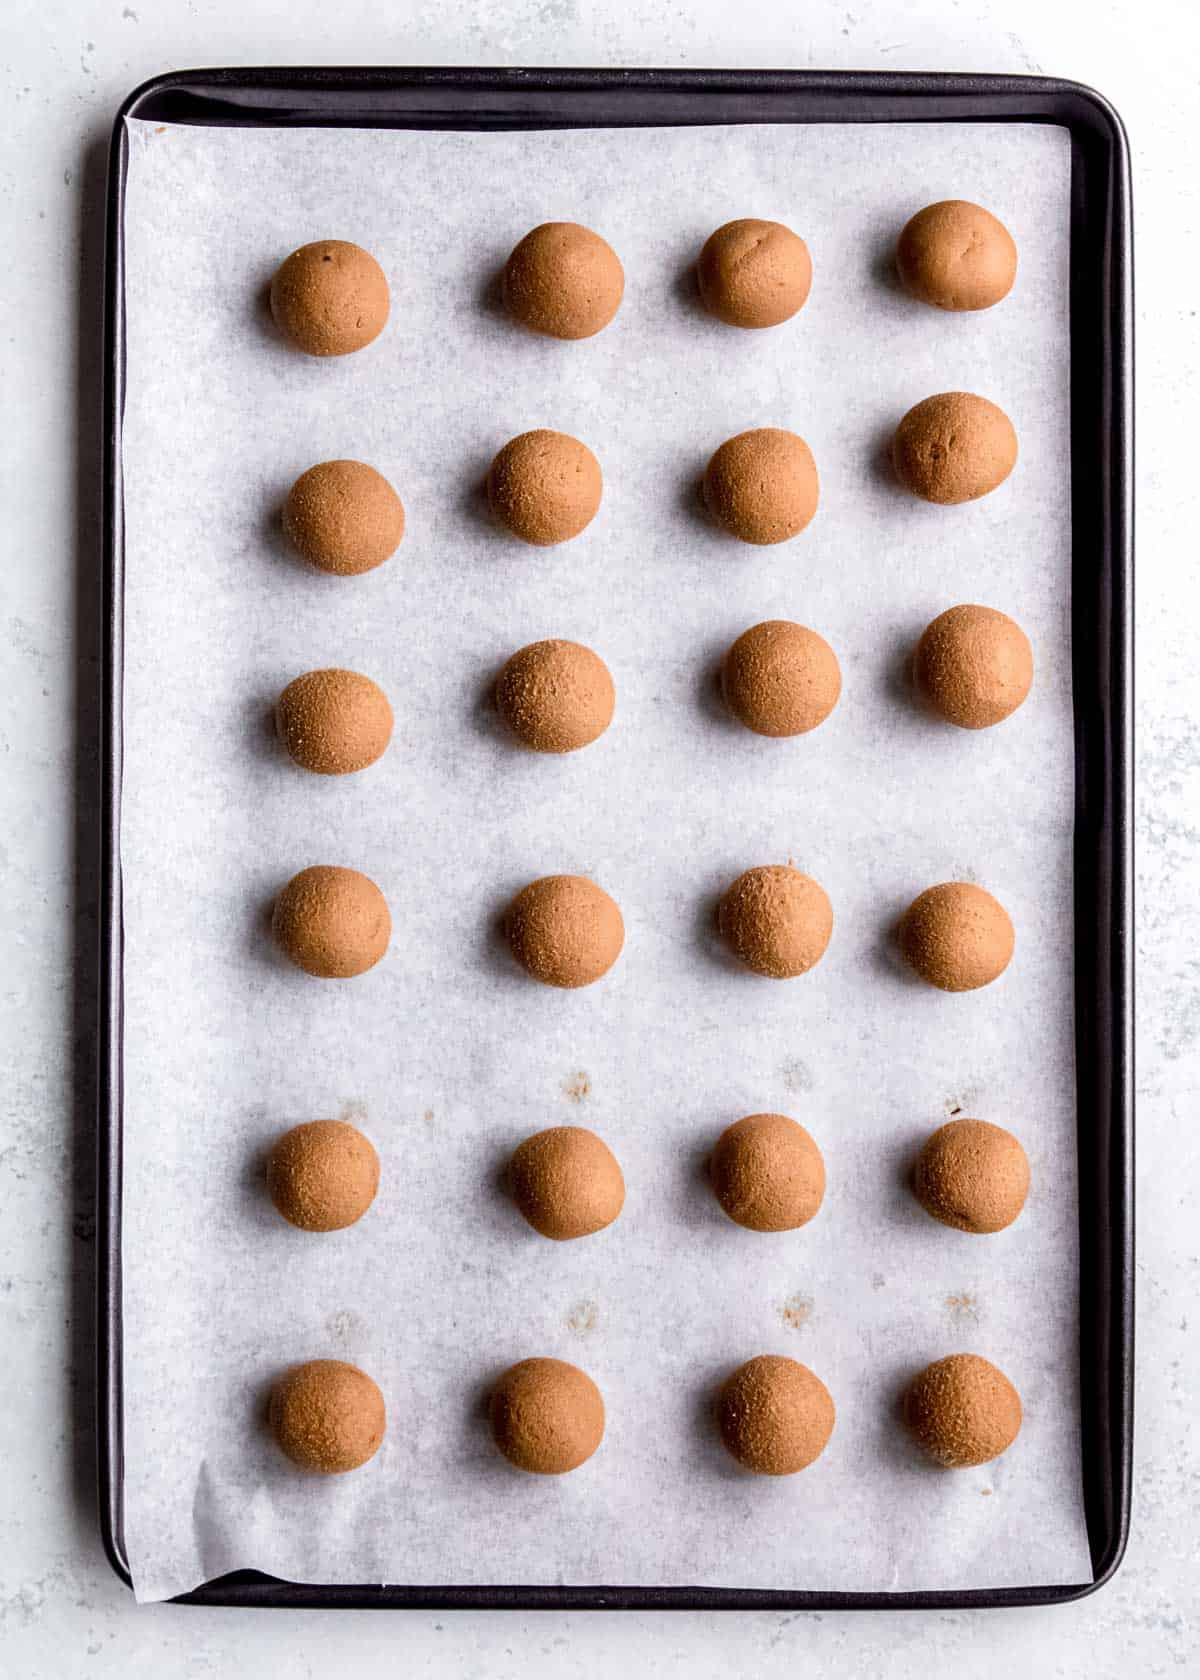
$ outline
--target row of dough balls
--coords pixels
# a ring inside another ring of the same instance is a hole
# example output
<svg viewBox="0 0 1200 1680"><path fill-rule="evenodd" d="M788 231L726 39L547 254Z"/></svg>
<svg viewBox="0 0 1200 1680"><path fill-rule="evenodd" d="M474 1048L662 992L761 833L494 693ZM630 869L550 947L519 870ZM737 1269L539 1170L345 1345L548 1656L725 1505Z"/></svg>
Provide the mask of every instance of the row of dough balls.
<svg viewBox="0 0 1200 1680"><path fill-rule="evenodd" d="M912 667L916 691L942 719L964 729L979 730L1004 722L1024 702L1033 681L1033 654L1028 638L1015 620L992 608L965 603L943 612L926 628L915 649ZM815 630L787 620L768 620L751 627L735 640L721 662L721 687L731 714L750 731L768 738L790 738L811 732L830 716L842 692L841 668L832 646ZM499 674L494 690L497 712L520 745L543 754L566 754L593 744L609 728L615 709L615 686L607 664L593 649L573 641L556 638L529 644L512 655ZM276 703L277 733L295 764L315 774L336 775L358 772L379 760L390 743L395 718L385 692L363 673L331 667L304 674L287 685Z"/></svg>
<svg viewBox="0 0 1200 1680"><path fill-rule="evenodd" d="M394 554L404 535L406 517L402 499L387 478L371 465L350 458L319 462L300 475L286 496L282 514L283 530L297 553L320 571L345 578L374 570ZM1004 411L981 395L959 391L938 393L921 401L902 418L893 437L892 458L898 480L913 494L934 504L952 505L974 500L997 488L1011 473L1019 451L1015 429ZM808 526L819 507L820 485L815 461L806 440L784 427L758 427L730 436L710 457L702 477L703 503L716 526L749 545L768 546L791 540ZM512 535L534 546L551 547L580 536L598 513L603 493L603 473L596 455L584 442L564 432L538 427L511 438L493 458L485 478L489 508L496 522Z"/></svg>
<svg viewBox="0 0 1200 1680"><path fill-rule="evenodd" d="M724 1381L716 1398L716 1419L725 1448L748 1471L771 1476L791 1475L808 1467L823 1453L834 1431L835 1404L823 1381L805 1365L784 1356L764 1354L745 1362ZM580 1468L600 1447L606 1424L604 1399L593 1378L573 1364L552 1357L523 1358L497 1378L489 1396L488 1409L494 1445L515 1468L532 1474L559 1475ZM380 1387L362 1369L342 1361L319 1358L288 1370L273 1386L268 1413L275 1440L292 1463L306 1471L333 1474L357 1470L377 1453L386 1432L386 1406ZM912 1435L938 1466L948 1469L978 1466L997 1457L1015 1441L1022 1423L1021 1397L1009 1379L991 1361L972 1353L958 1353L932 1363L912 1379L904 1393L903 1416Z"/></svg>
<svg viewBox="0 0 1200 1680"><path fill-rule="evenodd" d="M501 278L505 306L512 319L531 331L564 341L591 338L614 319L624 296L625 275L618 255L601 235L576 222L548 222L531 229L510 253ZM386 275L372 254L345 240L319 240L295 250L276 271L270 290L271 313L280 331L296 348L316 357L340 356L360 350L378 338L390 315L390 293ZM927 205L903 226L894 259L900 281L913 298L949 311L974 311L994 306L1008 294L1016 277L1017 248L1005 225L983 207L961 199ZM802 309L811 291L812 263L806 242L784 223L741 217L720 226L706 241L695 264L699 295L706 310L727 325L748 329L768 329L790 320Z"/></svg>
<svg viewBox="0 0 1200 1680"><path fill-rule="evenodd" d="M302 870L285 885L275 901L271 925L285 957L306 973L321 979L346 979L365 973L382 959L390 943L392 924L386 897L370 877L350 868L318 864ZM612 897L586 876L555 875L538 878L521 890L506 909L504 925L512 955L530 977L555 988L574 989L593 984L609 972L624 949L623 915ZM753 973L779 981L800 976L819 963L830 942L834 917L829 897L817 881L790 865L766 865L748 869L734 881L719 901L716 924L731 953ZM1007 911L992 894L972 882L946 882L926 889L908 907L896 928L900 951L917 976L946 993L972 991L995 981L1007 968L1015 948L1015 930Z"/></svg>
<svg viewBox="0 0 1200 1680"><path fill-rule="evenodd" d="M714 1196L731 1221L752 1232L778 1233L799 1230L815 1217L825 1199L826 1175L822 1152L810 1133L792 1117L761 1112L732 1123L718 1138L709 1160L709 1177ZM928 1214L942 1224L974 1235L1006 1230L1022 1212L1029 1186L1030 1166L1020 1141L1004 1128L979 1119L956 1118L935 1129L916 1158L911 1177L911 1191ZM518 1146L507 1164L506 1183L517 1209L532 1229L549 1240L565 1242L593 1235L615 1223L625 1204L625 1182L620 1164L605 1142L587 1127L555 1126L531 1135ZM373 1204L380 1180L380 1159L370 1140L346 1120L316 1120L294 1126L278 1139L269 1156L266 1175L269 1194L280 1215L299 1230L321 1233L345 1229L357 1223Z"/></svg>

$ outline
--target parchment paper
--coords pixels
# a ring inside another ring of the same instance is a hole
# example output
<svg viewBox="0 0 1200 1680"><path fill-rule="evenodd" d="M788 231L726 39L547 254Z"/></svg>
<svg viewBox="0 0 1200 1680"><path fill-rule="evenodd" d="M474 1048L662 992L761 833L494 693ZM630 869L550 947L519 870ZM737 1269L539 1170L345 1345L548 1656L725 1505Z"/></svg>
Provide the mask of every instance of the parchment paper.
<svg viewBox="0 0 1200 1680"><path fill-rule="evenodd" d="M503 134L225 130L133 124L127 212L126 604L124 781L126 1534L140 1597L159 1598L241 1565L311 1582L699 1584L820 1589L980 1588L1089 1578L1079 1473L1068 621L1068 139L1053 127L920 125ZM1006 726L975 736L923 717L906 686L905 656L929 618L964 599L1009 610L1033 638L1038 676L1028 704ZM494 276L517 237L552 217L595 225L625 261L627 300L610 330L575 346L526 336L497 312ZM1022 457L1002 490L969 507L930 508L894 488L882 452L899 415L925 394L958 387L987 394L1014 416ZM714 692L714 663L736 633L772 615L814 625L839 652L845 693L825 727L792 742L762 741L727 721ZM774 1481L741 1473L712 1434L710 1397L728 1369L764 1350L797 1356L824 1377L839 1409L831 1446L806 1474ZM291 559L276 531L279 503L301 469L341 454L374 462L400 489L410 526L396 559L366 578L330 580ZM262 290L288 250L326 235L361 241L390 274L393 319L369 351L323 364L290 351L272 332ZM601 743L563 760L524 754L500 733L485 696L507 654L539 636L575 637L602 652L616 677L618 716ZM1022 261L1014 294L993 312L960 318L916 305L897 292L887 258L907 215L946 195L983 200L1015 230ZM353 1476L308 1479L280 1458L261 1425L263 1393L281 1367L317 1355L358 1361L386 1392L389 1432L377 1460ZM830 1189L819 1217L801 1232L757 1237L727 1222L704 1184L705 1153L732 1119L773 1108L800 1118L824 1149ZM729 434L761 423L794 427L814 448L823 500L810 530L784 547L749 549L706 525L694 489L708 454ZM565 1479L523 1477L495 1455L480 1408L490 1378L531 1353L579 1362L604 1390L609 1428L594 1460ZM608 980L576 994L543 989L516 971L495 931L497 912L526 880L556 870L592 874L623 906L628 945ZM1012 1126L1030 1153L1034 1182L1025 1215L1004 1235L973 1239L930 1222L905 1189L904 1172L928 1130L960 1111ZM982 1470L942 1473L919 1460L894 1418L902 1381L926 1360L965 1349L992 1357L1018 1384L1027 1418L1015 1448ZM489 528L478 491L487 462L509 435L542 424L582 436L603 462L605 504L577 542L538 552ZM361 980L319 983L284 965L265 931L273 893L315 861L361 867L386 891L396 924L389 957ZM592 1240L551 1245L525 1228L497 1182L515 1142L551 1123L586 1123L610 1141L629 1183L624 1216ZM745 866L791 859L824 882L836 910L830 952L810 976L779 985L734 968L712 935L715 896ZM810 303L789 326L740 334L698 312L689 269L709 230L742 213L785 219L809 240L816 272ZM341 1114L367 1130L384 1161L378 1203L355 1229L315 1238L285 1226L261 1190L262 1151L287 1124ZM355 778L318 779L291 767L270 733L271 701L293 675L334 663L371 673L393 699L398 729L384 761ZM981 993L946 997L900 972L888 930L919 889L965 876L997 892L1019 930L1010 972Z"/></svg>

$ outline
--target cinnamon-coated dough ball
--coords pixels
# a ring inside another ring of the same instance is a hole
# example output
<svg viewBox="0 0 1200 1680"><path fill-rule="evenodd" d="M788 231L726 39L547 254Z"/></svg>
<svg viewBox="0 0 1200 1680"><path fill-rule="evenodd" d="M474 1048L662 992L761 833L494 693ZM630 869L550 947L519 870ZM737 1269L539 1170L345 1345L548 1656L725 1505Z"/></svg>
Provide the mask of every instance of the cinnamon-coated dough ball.
<svg viewBox="0 0 1200 1680"><path fill-rule="evenodd" d="M710 1176L715 1195L730 1220L756 1232L780 1232L798 1229L810 1221L820 1208L825 1192L825 1168L821 1151L807 1130L793 1119L775 1112L750 1115L727 1128L719 1138L710 1161Z"/></svg>
<svg viewBox="0 0 1200 1680"><path fill-rule="evenodd" d="M393 727L393 712L385 694L370 678L351 670L332 668L310 672L293 680L282 692L276 706L277 727L283 743L292 759L301 767L317 774L338 775L356 772L376 762L388 747Z"/></svg>
<svg viewBox="0 0 1200 1680"><path fill-rule="evenodd" d="M746 1468L762 1475L791 1475L811 1465L825 1449L835 1425L835 1405L824 1383L806 1366L783 1356L761 1355L740 1366L724 1383L718 1402L718 1422L724 1446Z"/></svg>
<svg viewBox="0 0 1200 1680"><path fill-rule="evenodd" d="M376 259L358 245L340 240L323 240L305 245L292 253L277 270L270 288L271 312L280 331L300 349L313 356L339 356L359 350L372 342L387 324L390 302L387 280Z"/></svg>
<svg viewBox="0 0 1200 1680"><path fill-rule="evenodd" d="M620 955L624 941L624 925L619 907L607 893L585 876L557 875L537 879L520 891L507 910L506 928L513 955L527 973L546 984L570 990L592 984L606 974Z"/></svg>
<svg viewBox="0 0 1200 1680"><path fill-rule="evenodd" d="M942 1125L926 1141L918 1157L913 1173L913 1190L918 1201L933 1218L950 1227L974 1234L994 1233L1009 1227L1022 1212L1029 1186L1030 1170L1026 1154L1017 1137L1002 1127L974 1118L959 1118Z"/></svg>
<svg viewBox="0 0 1200 1680"><path fill-rule="evenodd" d="M268 1191L279 1213L292 1225L309 1232L328 1232L355 1225L371 1205L378 1189L380 1170L379 1158L371 1142L348 1121L319 1120L299 1124L278 1138L269 1158L267 1172Z"/></svg>
<svg viewBox="0 0 1200 1680"><path fill-rule="evenodd" d="M901 921L899 935L902 952L909 964L928 983L946 992L961 992L977 989L994 981L1008 967L1015 945L1015 932L1007 911L988 891L972 883L949 882L929 888L913 901Z"/></svg>
<svg viewBox="0 0 1200 1680"><path fill-rule="evenodd" d="M496 689L497 709L510 730L525 746L542 753L567 753L591 744L608 728L615 707L615 688L606 663L588 647L570 640L550 639L530 644L513 654L500 673Z"/></svg>
<svg viewBox="0 0 1200 1680"><path fill-rule="evenodd" d="M771 620L753 626L738 637L725 655L722 670L723 693L730 710L747 728L765 737L789 737L812 731L830 715L841 693L841 672L834 650L816 631L789 621Z"/></svg>
<svg viewBox="0 0 1200 1680"><path fill-rule="evenodd" d="M304 472L291 488L283 510L283 529L297 551L317 569L336 575L356 575L373 569L391 557L404 535L405 513L399 496L384 476L367 464L352 460L335 460L318 464Z"/></svg>
<svg viewBox="0 0 1200 1680"><path fill-rule="evenodd" d="M620 1166L608 1146L593 1132L583 1127L556 1126L533 1135L518 1146L509 1163L509 1183L514 1200L522 1216L539 1234L557 1241L571 1240L598 1232L614 1222L622 1210L626 1189Z"/></svg>
<svg viewBox="0 0 1200 1680"><path fill-rule="evenodd" d="M755 973L783 980L806 973L822 958L830 940L834 916L828 896L818 882L793 867L771 865L748 869L731 884L720 902L718 917L720 930L735 955Z"/></svg>
<svg viewBox="0 0 1200 1680"><path fill-rule="evenodd" d="M385 954L391 937L391 916L383 894L373 881L356 870L335 866L310 866L293 877L279 895L274 906L273 927L279 945L292 962L309 974L323 978L344 978L360 975L375 965Z"/></svg>
<svg viewBox="0 0 1200 1680"><path fill-rule="evenodd" d="M599 1389L589 1376L571 1363L544 1357L524 1359L503 1374L492 1391L489 1408L493 1437L498 1448L514 1466L530 1473L555 1475L574 1471L594 1454L603 1437L606 1411Z"/></svg>
<svg viewBox="0 0 1200 1680"><path fill-rule="evenodd" d="M539 429L514 436L499 452L488 469L487 488L492 514L517 537L533 545L550 546L575 538L592 521L600 505L603 485L599 462L587 446L574 437L553 430Z"/></svg>
<svg viewBox="0 0 1200 1680"><path fill-rule="evenodd" d="M1028 638L1017 622L998 610L966 603L946 610L929 624L918 643L914 661L916 685L942 717L961 728L979 730L1002 722L1018 709L1028 695L1033 679L1033 652Z"/></svg>
<svg viewBox="0 0 1200 1680"><path fill-rule="evenodd" d="M812 266L806 242L785 225L774 221L743 217L720 226L706 241L698 261L698 279L701 298L707 310L728 325L751 329L772 327L791 318L803 307L811 288Z"/></svg>
<svg viewBox="0 0 1200 1680"><path fill-rule="evenodd" d="M910 492L934 504L951 505L978 499L996 489L1011 473L1018 455L1017 435L1005 411L985 398L965 392L947 392L928 397L911 409L899 423L893 441L893 462L900 481Z"/></svg>
<svg viewBox="0 0 1200 1680"><path fill-rule="evenodd" d="M577 340L595 335L611 322L622 300L625 274L616 253L600 235L575 222L548 222L533 229L518 243L506 263L503 279L504 300L511 315L528 329L564 340Z"/></svg>
<svg viewBox="0 0 1200 1680"><path fill-rule="evenodd" d="M1017 268L1017 248L1006 226L980 205L961 200L945 200L930 205L911 217L900 234L896 255L897 272L906 290L919 300L945 310L971 311L989 308L1002 300L1012 288Z"/></svg>
<svg viewBox="0 0 1200 1680"><path fill-rule="evenodd" d="M1005 1374L985 1358L972 1354L955 1354L934 1362L913 1379L904 1401L904 1418L917 1441L934 1460L944 1468L976 1467L999 1456L1014 1442L1022 1424L1022 1407L1019 1395Z"/></svg>
<svg viewBox="0 0 1200 1680"><path fill-rule="evenodd" d="M790 540L807 526L817 509L820 489L816 467L809 447L798 435L780 428L765 427L740 433L724 442L710 459L703 478L704 501L713 519L730 534L749 544L768 545Z"/></svg>
<svg viewBox="0 0 1200 1680"><path fill-rule="evenodd" d="M374 1456L382 1442L386 1427L386 1411L383 1396L375 1382L355 1365L332 1359L317 1359L295 1367L278 1380L272 1391L269 1410L271 1428L282 1451L300 1468L323 1473L344 1473L358 1468Z"/></svg>

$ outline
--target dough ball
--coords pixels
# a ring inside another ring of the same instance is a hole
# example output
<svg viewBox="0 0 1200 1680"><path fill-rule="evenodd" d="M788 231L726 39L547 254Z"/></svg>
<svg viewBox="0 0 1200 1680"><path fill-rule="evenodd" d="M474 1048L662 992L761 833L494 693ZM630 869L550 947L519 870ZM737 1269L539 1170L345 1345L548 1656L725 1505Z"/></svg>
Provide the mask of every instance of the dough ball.
<svg viewBox="0 0 1200 1680"><path fill-rule="evenodd" d="M815 880L790 866L762 866L747 870L731 884L721 901L718 914L720 931L736 956L755 973L783 980L803 974L820 961L830 940L834 914L827 894Z"/></svg>
<svg viewBox="0 0 1200 1680"><path fill-rule="evenodd" d="M274 904L273 927L279 945L294 964L313 976L328 978L345 978L359 975L376 965L386 952L391 936L391 917L384 895L371 879L352 869L334 866L310 866L289 880Z"/></svg>
<svg viewBox="0 0 1200 1680"><path fill-rule="evenodd" d="M548 222L535 228L516 245L505 266L503 284L505 304L512 316L527 328L559 339L576 340L594 336L612 321L623 298L624 272L618 256L600 235L574 222Z"/></svg>
<svg viewBox="0 0 1200 1680"><path fill-rule="evenodd" d="M972 1467L988 1462L1004 1452L1014 1441L1022 1424L1022 1408L1019 1394L1004 1373L986 1359L973 1354L956 1354L934 1362L913 1379L905 1396L904 1412L909 1428L921 1446L944 1468Z"/></svg>
<svg viewBox="0 0 1200 1680"><path fill-rule="evenodd" d="M952 607L933 620L922 635L915 654L914 669L917 686L944 719L962 728L977 730L995 725L1010 716L1025 700L1033 679L1033 652L1027 636L1017 623L1002 612L982 606L966 604Z"/></svg>
<svg viewBox="0 0 1200 1680"><path fill-rule="evenodd" d="M805 241L782 223L752 218L732 220L717 229L704 244L698 263L699 290L706 309L728 325L745 328L768 328L788 320L802 308L811 289L812 265Z"/></svg>
<svg viewBox="0 0 1200 1680"><path fill-rule="evenodd" d="M342 1473L359 1468L374 1456L382 1442L387 1422L383 1397L376 1383L357 1366L337 1360L317 1359L291 1369L275 1384L270 1401L270 1423L280 1449L300 1468L326 1473Z"/></svg>
<svg viewBox="0 0 1200 1680"><path fill-rule="evenodd" d="M375 258L356 244L338 240L323 240L305 245L292 253L277 270L270 288L270 307L277 327L295 346L313 356L339 356L362 349L377 337L388 321L390 302L387 280Z"/></svg>
<svg viewBox="0 0 1200 1680"><path fill-rule="evenodd" d="M578 1468L596 1452L605 1431L605 1409L600 1391L589 1376L571 1363L552 1358L531 1358L520 1361L501 1376L490 1395L490 1422L497 1447L516 1468L539 1474L562 1474Z"/></svg>
<svg viewBox="0 0 1200 1680"><path fill-rule="evenodd" d="M767 545L790 540L807 526L817 509L819 493L817 470L809 447L801 438L786 430L768 427L747 431L730 438L718 448L706 467L703 484L704 500L712 518L730 534L748 543Z"/></svg>
<svg viewBox="0 0 1200 1680"><path fill-rule="evenodd" d="M1019 453L1015 430L1006 413L987 399L964 392L946 392L926 398L907 413L897 427L892 448L894 466L901 483L914 494L934 504L957 504L980 498L997 488L1010 475Z"/></svg>
<svg viewBox="0 0 1200 1680"><path fill-rule="evenodd" d="M1017 248L1005 225L983 207L963 200L946 200L928 206L910 219L901 232L896 253L896 267L905 289L918 300L950 311L971 311L989 308L1006 297L1014 282L1017 266Z"/></svg>
<svg viewBox="0 0 1200 1680"><path fill-rule="evenodd" d="M297 1125L280 1137L271 1153L267 1171L268 1191L278 1211L289 1223L305 1231L320 1232L339 1230L355 1224L373 1203L378 1187L380 1172L379 1158L371 1142L350 1123L333 1120L318 1120Z"/></svg>
<svg viewBox="0 0 1200 1680"><path fill-rule="evenodd" d="M760 1232L779 1232L797 1229L808 1223L821 1207L825 1189L825 1168L820 1149L805 1128L789 1117L772 1112L748 1116L727 1128L718 1141L710 1161L710 1176L716 1197L731 1220L748 1229Z"/></svg>
<svg viewBox="0 0 1200 1680"><path fill-rule="evenodd" d="M961 1117L941 1126L928 1138L917 1159L913 1177L914 1194L926 1211L939 1222L965 1232L980 1234L1001 1231L1013 1223L1024 1207L1030 1176L1029 1162L1020 1141L1006 1129L982 1120Z"/></svg>
<svg viewBox="0 0 1200 1680"><path fill-rule="evenodd" d="M587 878L571 875L557 875L539 878L525 887L510 904L506 918L508 937L515 960L533 977L549 985L570 989L590 985L607 973L620 955L624 941L624 923L618 906L608 894Z"/></svg>
<svg viewBox="0 0 1200 1680"><path fill-rule="evenodd" d="M515 535L529 543L547 547L574 538L584 530L599 509L602 493L602 473L596 457L582 442L566 434L540 428L514 437L500 450L490 466L487 481L488 498L494 516Z"/></svg>
<svg viewBox="0 0 1200 1680"><path fill-rule="evenodd" d="M830 715L841 693L841 674L837 657L828 643L815 631L789 621L769 620L747 629L730 647L723 662L722 683L727 705L740 722L759 735L778 737L796 736L814 729Z"/></svg>
<svg viewBox="0 0 1200 1680"><path fill-rule="evenodd" d="M560 1242L596 1233L614 1222L622 1210L625 1193L624 1177L615 1156L596 1134L582 1127L562 1126L548 1128L526 1139L513 1154L509 1166L509 1180L513 1198L524 1219L541 1235Z"/></svg>
<svg viewBox="0 0 1200 1680"><path fill-rule="evenodd" d="M388 481L372 467L358 461L336 460L318 464L301 475L288 494L283 513L283 529L297 551L319 570L336 575L353 575L374 569L393 555L405 532L405 515L401 500Z"/></svg>
<svg viewBox="0 0 1200 1680"><path fill-rule="evenodd" d="M929 888L912 902L901 921L899 933L901 948L908 963L924 980L944 991L961 992L980 988L995 980L1009 965L1015 945L1014 925L1002 905L987 890L967 882L949 882Z"/></svg>
<svg viewBox="0 0 1200 1680"><path fill-rule="evenodd" d="M291 758L304 769L323 775L339 775L359 771L379 759L389 744L393 726L392 708L382 690L370 679L354 671L334 668L314 671L294 679L281 693L276 710L279 734Z"/></svg>
<svg viewBox="0 0 1200 1680"><path fill-rule="evenodd" d="M746 1469L765 1475L789 1475L804 1469L821 1456L835 1425L835 1405L824 1383L807 1367L785 1356L761 1355L740 1366L724 1383L718 1402L718 1424L725 1447Z"/></svg>
<svg viewBox="0 0 1200 1680"><path fill-rule="evenodd" d="M604 661L588 647L570 640L552 639L532 643L513 654L500 673L496 689L497 708L506 725L525 746L542 753L564 753L578 750L596 740L608 727L614 711L615 691L612 677Z"/></svg>

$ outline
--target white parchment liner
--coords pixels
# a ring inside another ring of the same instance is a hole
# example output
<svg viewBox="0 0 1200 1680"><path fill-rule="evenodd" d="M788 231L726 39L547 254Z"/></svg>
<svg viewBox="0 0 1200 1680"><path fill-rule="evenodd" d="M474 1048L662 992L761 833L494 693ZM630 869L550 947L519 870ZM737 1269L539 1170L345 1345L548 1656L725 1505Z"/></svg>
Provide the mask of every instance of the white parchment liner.
<svg viewBox="0 0 1200 1680"><path fill-rule="evenodd" d="M241 1565L311 1582L689 1584L819 1589L984 1587L1088 1578L1079 1471L1071 870L1067 289L1069 140L1040 126L835 126L511 134L218 130L133 123L126 218L128 383L124 444L127 543L124 784L126 1533L140 1597L159 1598ZM968 735L922 716L905 685L905 654L932 615L964 599L1009 610L1032 636L1038 669L1031 700L1004 728ZM623 257L627 298L612 328L575 346L526 336L496 311L494 275L520 234L554 217L595 225ZM778 1482L742 1474L713 1438L708 1401L722 1373L761 1350L793 1354L821 1374L838 1403L837 1432L816 1467ZM942 510L905 498L889 480L882 449L900 414L931 391L960 388L996 399L1015 419L1022 455L1010 482L978 504ZM366 353L322 363L291 352L272 332L261 294L282 255L313 237L353 238L376 253L393 283L392 323ZM825 727L791 743L756 739L723 716L712 678L720 651L748 624L777 615L815 626L842 659L844 698ZM354 1476L311 1480L280 1459L260 1424L264 1386L288 1362L326 1354L360 1362L385 1389L390 1431L377 1460ZM276 533L281 496L302 468L335 455L370 460L401 490L410 528L395 560L360 580L327 579L293 561ZM557 634L594 645L615 673L618 716L600 744L563 760L523 754L501 734L485 700L495 669L519 644ZM601 1452L565 1479L523 1478L494 1455L479 1400L500 1367L535 1352L581 1363L603 1388L610 1420ZM705 1151L727 1122L765 1108L800 1118L824 1149L830 1187L821 1215L802 1232L761 1238L727 1223L703 1182ZM495 933L496 912L527 879L557 870L590 873L619 900L628 926L626 954L606 982L572 995L537 987L514 969ZM947 195L983 200L1015 231L1022 266L1011 298L979 316L943 315L897 293L887 255L906 216ZM951 1475L922 1464L895 1424L897 1388L925 1360L969 1348L1008 1370L1026 1402L1020 1442L997 1464ZM1034 1168L1028 1210L1008 1233L973 1239L933 1224L904 1189L904 1170L927 1131L959 1110L1015 1128ZM822 507L807 533L780 548L744 548L704 523L694 485L718 442L759 423L793 427L815 450ZM581 539L550 552L525 548L488 527L478 490L488 460L509 435L544 424L584 437L604 465L605 504ZM322 984L282 964L264 931L273 892L314 861L363 868L388 894L396 927L389 957L362 980ZM592 1125L616 1150L629 1183L625 1215L595 1239L555 1246L528 1232L497 1186L506 1153L529 1130L564 1121ZM337 1114L356 1118L381 1150L383 1189L359 1227L323 1238L293 1232L266 1204L257 1170L264 1147L287 1123ZM829 955L809 977L776 985L733 968L712 937L714 897L745 866L791 859L824 882L837 915ZM806 310L776 331L739 334L698 312L688 271L707 232L743 213L785 219L809 240L816 278ZM996 891L1018 927L1016 960L996 986L958 998L923 989L897 969L887 932L908 899L934 881L967 877ZM270 737L269 704L290 677L328 663L365 670L391 695L398 729L386 759L358 777L324 780L293 769Z"/></svg>

